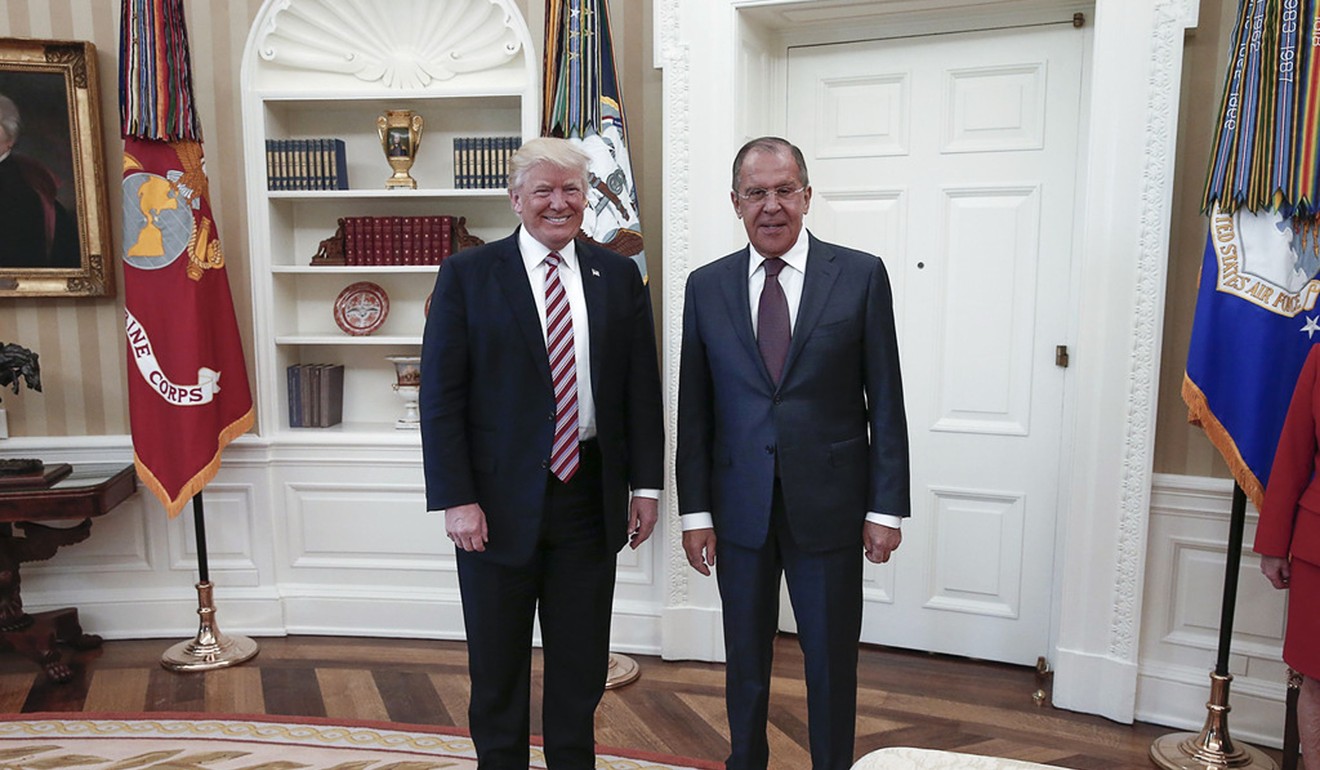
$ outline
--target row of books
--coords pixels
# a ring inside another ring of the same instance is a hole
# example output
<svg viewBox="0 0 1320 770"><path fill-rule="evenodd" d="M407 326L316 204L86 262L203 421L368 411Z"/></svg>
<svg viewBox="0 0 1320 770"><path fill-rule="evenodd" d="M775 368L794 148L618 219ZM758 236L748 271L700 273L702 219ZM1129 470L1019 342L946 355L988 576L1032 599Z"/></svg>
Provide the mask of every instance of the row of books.
<svg viewBox="0 0 1320 770"><path fill-rule="evenodd" d="M267 139L266 144L266 158L269 190L344 190L349 188L344 141L340 139L326 138L307 139Z"/></svg>
<svg viewBox="0 0 1320 770"><path fill-rule="evenodd" d="M456 137L453 142L455 177L455 189L494 189L507 187L509 157L521 146L522 138L515 136L492 136L488 137Z"/></svg>
<svg viewBox="0 0 1320 770"><path fill-rule="evenodd" d="M447 215L423 215L419 216L357 216L340 218L336 237L341 238L344 258L343 264L363 266L380 265L437 265L453 252L454 217Z"/></svg>
<svg viewBox="0 0 1320 770"><path fill-rule="evenodd" d="M342 423L344 371L343 364L293 364L287 367L287 386L289 421L289 427L328 427Z"/></svg>

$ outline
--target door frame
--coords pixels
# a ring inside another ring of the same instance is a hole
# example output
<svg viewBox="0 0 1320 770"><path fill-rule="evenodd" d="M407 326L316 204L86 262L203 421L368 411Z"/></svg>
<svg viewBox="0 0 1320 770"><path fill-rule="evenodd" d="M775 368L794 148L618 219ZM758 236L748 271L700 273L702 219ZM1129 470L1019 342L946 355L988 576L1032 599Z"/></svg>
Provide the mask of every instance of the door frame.
<svg viewBox="0 0 1320 770"><path fill-rule="evenodd" d="M1056 627L1053 633L1054 704L1128 723L1134 718L1140 613L1149 506L1184 31L1197 23L1197 0L891 0L869 3L841 0L655 0L656 60L664 70L664 363L670 447L675 439L683 290L689 272L746 242L727 206L728 165L745 139L781 129L787 46L1068 20L1078 11L1093 28L1088 63L1087 131L1081 146L1077 214L1079 286L1073 379L1065 399L1064 435L1072 440L1071 463L1060 472L1060 549L1056 555ZM667 589L662 616L662 655L668 659L724 660L717 588L691 571L684 559L675 495L666 498Z"/></svg>

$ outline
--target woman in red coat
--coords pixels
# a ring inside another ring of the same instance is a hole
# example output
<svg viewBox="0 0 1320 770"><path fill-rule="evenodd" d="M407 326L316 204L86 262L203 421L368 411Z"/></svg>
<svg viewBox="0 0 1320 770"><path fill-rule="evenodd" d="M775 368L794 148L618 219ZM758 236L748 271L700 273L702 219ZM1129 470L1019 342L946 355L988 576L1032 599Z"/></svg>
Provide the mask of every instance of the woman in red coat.
<svg viewBox="0 0 1320 770"><path fill-rule="evenodd" d="M1320 373L1320 371L1320 344L1311 348L1298 380L1273 461L1253 548L1261 557L1261 570L1275 588L1291 589L1283 654L1286 664L1304 676L1298 702L1298 723L1302 752L1308 767L1320 767L1320 589Z"/></svg>

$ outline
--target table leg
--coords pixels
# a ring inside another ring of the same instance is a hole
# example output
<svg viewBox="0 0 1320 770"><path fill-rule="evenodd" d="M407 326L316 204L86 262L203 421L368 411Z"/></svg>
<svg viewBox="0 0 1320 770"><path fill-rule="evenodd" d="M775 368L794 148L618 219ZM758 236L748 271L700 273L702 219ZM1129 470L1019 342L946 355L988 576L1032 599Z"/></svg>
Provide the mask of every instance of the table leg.
<svg viewBox="0 0 1320 770"><path fill-rule="evenodd" d="M62 643L80 650L98 647L102 643L101 637L83 633L75 608L66 608L32 614L24 613L21 595L20 563L48 559L63 545L79 542L88 536L91 523L89 518L73 528L53 528L31 523L19 523L25 537L14 537L11 528L0 529L0 649L12 649L40 665L50 680L57 683L66 682L73 677L73 671L64 660L58 645Z"/></svg>
<svg viewBox="0 0 1320 770"><path fill-rule="evenodd" d="M66 644L78 650L94 649L102 644L102 638L96 635L84 634L74 607L31 614L32 623L27 628L16 631L0 631L0 647L8 647L31 660L43 669L50 681L60 683L69 681L75 675L72 669L65 661L58 644Z"/></svg>

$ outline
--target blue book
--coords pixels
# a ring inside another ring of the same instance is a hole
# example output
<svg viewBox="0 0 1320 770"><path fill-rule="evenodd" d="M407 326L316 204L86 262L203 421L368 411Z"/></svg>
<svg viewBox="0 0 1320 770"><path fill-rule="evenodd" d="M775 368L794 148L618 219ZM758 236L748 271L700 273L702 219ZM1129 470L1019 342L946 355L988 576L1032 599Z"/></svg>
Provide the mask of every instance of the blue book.
<svg viewBox="0 0 1320 770"><path fill-rule="evenodd" d="M274 139L267 139L265 142L265 189L271 190L275 189L275 150L276 144Z"/></svg>
<svg viewBox="0 0 1320 770"><path fill-rule="evenodd" d="M331 160L333 185L333 189L348 190L349 184L347 169L345 142L341 139L333 139L333 150Z"/></svg>
<svg viewBox="0 0 1320 770"><path fill-rule="evenodd" d="M309 151L308 188L315 190L326 189L325 178L324 144L325 140L318 138L309 140Z"/></svg>
<svg viewBox="0 0 1320 770"><path fill-rule="evenodd" d="M303 427L302 414L302 405L301 364L292 364L287 367L287 392L289 428Z"/></svg>

